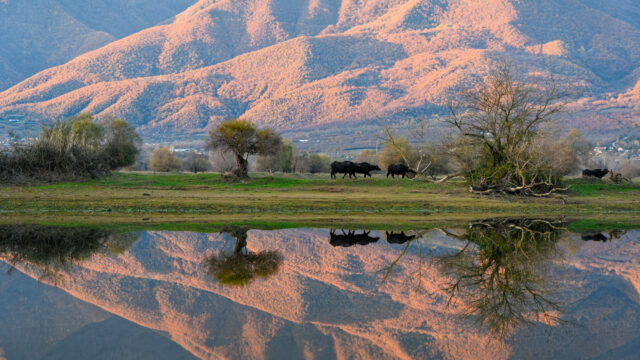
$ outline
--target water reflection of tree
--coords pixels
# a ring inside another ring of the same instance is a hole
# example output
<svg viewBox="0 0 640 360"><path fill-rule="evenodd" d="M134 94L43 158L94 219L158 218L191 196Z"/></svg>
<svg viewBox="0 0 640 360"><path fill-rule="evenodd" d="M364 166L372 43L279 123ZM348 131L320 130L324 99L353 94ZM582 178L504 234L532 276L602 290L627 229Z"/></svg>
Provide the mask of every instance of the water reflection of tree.
<svg viewBox="0 0 640 360"><path fill-rule="evenodd" d="M45 280L55 285L61 282L64 274L71 274L74 265L81 261L90 259L93 254L107 250L113 247L123 251L139 238L139 234L116 234L106 230L88 228L30 225L1 225L0 230L0 256L13 268L19 265L25 266L37 273L39 281Z"/></svg>
<svg viewBox="0 0 640 360"><path fill-rule="evenodd" d="M247 250L247 236L248 228L240 227L228 227L221 232L227 233L236 239L233 252L229 253L219 251L206 258L205 261L209 275L213 277L222 285L235 286L246 286L257 278L267 278L278 272L282 261L282 257L278 251L268 251L252 252Z"/></svg>
<svg viewBox="0 0 640 360"><path fill-rule="evenodd" d="M385 234L387 242L391 244L404 244L403 248L397 257L386 267L381 270L383 274L377 289L378 290L385 284L386 284L393 270L408 251L411 246L415 246L417 253L417 257L418 263L415 270L411 272L407 275L406 282L410 284L414 290L418 291L422 289L422 271L425 257L422 245L420 241L427 232L427 230L421 230L419 231L410 231L406 233L404 231L398 232L390 231L386 231ZM426 248L426 252L430 252L430 250Z"/></svg>
<svg viewBox="0 0 640 360"><path fill-rule="evenodd" d="M450 296L450 302L458 297L471 314L477 316L478 321L502 337L524 324L544 316L549 321L559 321L557 314L561 309L558 303L554 302L549 294L550 286L544 272L544 266L550 258L556 256L556 243L566 227L563 222L538 219L493 219L472 224L464 234L460 235L443 230L446 235L467 241L466 245L456 254L438 257L443 272L453 280L444 287Z"/></svg>

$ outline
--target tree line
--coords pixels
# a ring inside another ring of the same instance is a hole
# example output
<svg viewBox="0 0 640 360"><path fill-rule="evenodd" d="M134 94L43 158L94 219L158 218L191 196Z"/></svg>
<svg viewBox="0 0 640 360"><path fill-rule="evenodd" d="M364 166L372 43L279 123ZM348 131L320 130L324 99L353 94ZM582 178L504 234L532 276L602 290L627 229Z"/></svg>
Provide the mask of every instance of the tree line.
<svg viewBox="0 0 640 360"><path fill-rule="evenodd" d="M282 139L280 135L269 129L260 129L246 119L230 119L221 123L213 130L209 134L205 141L206 154L193 151L188 153L182 158L173 152L167 147L161 147L153 150L148 165L150 170L162 172L186 170L195 173L207 171L217 171L223 173L228 173L237 178L247 178L251 160L255 160L254 169L261 172L304 173L325 173L329 171L330 160L328 156L312 152L299 150L290 140Z"/></svg>

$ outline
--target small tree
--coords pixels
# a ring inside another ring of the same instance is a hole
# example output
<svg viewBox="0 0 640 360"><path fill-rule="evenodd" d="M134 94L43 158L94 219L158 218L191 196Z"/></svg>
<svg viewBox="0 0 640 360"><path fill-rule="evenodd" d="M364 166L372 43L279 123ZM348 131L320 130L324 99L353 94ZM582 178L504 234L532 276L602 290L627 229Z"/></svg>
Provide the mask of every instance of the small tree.
<svg viewBox="0 0 640 360"><path fill-rule="evenodd" d="M161 147L153 150L149 163L149 168L154 171L162 172L177 171L181 170L182 166L180 159L176 156L171 151L168 147Z"/></svg>
<svg viewBox="0 0 640 360"><path fill-rule="evenodd" d="M197 174L199 172L204 172L211 169L211 165L206 157L206 156L195 151L190 151L187 155L183 162L183 169Z"/></svg>
<svg viewBox="0 0 640 360"><path fill-rule="evenodd" d="M130 126L127 122L118 118L108 117L103 121L105 129L105 150L109 163L110 169L116 169L132 165L134 164L139 153L139 147L142 141L140 137L137 133L134 128Z"/></svg>
<svg viewBox="0 0 640 360"><path fill-rule="evenodd" d="M428 175L433 159L433 155L427 153L428 149L428 145L426 139L429 123L428 119L424 118L407 121L406 126L407 132L412 136L412 142L398 135L397 129L390 128L385 122L379 119L383 127L385 144L380 155L380 165L385 168L393 164L404 164L416 173L420 178L424 178Z"/></svg>
<svg viewBox="0 0 640 360"><path fill-rule="evenodd" d="M215 130L210 131L209 136L206 140L206 147L211 150L220 150L229 152L233 154L235 158L237 167L233 174L239 178L248 178L248 157L251 155L273 155L279 150L281 143L281 137L270 129L258 129L247 120L239 120L235 119L222 122Z"/></svg>
<svg viewBox="0 0 640 360"><path fill-rule="evenodd" d="M330 168L330 158L323 154L312 153L309 157L309 172L313 174L318 173L325 173L329 172Z"/></svg>
<svg viewBox="0 0 640 360"><path fill-rule="evenodd" d="M265 171L272 173L276 171L280 171L284 173L291 173L294 169L294 157L298 152L297 148L292 144L290 140L283 140L277 153L272 155L258 156L256 163L256 167L258 171Z"/></svg>
<svg viewBox="0 0 640 360"><path fill-rule="evenodd" d="M567 140L571 148L572 148L581 164L583 166L587 164L591 158L594 145L593 143L587 140L584 136L578 129L573 128L568 132Z"/></svg>

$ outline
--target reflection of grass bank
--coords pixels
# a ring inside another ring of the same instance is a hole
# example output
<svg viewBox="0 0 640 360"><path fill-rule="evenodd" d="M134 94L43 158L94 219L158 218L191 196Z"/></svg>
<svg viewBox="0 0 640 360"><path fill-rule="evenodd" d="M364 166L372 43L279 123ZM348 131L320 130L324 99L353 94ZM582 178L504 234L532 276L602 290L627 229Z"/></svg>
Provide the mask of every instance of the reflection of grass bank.
<svg viewBox="0 0 640 360"><path fill-rule="evenodd" d="M293 219L282 216L273 216L247 217L242 215L205 217L199 216L161 216L142 221L124 216L24 216L0 217L0 224L11 224L15 223L56 225L68 227L78 226L109 230L119 233L141 231L183 231L209 233L219 232L230 226L243 226L251 229L268 230L299 228L330 228L345 229L390 230L423 230L437 228L466 228L469 223L482 219L503 217L503 214L486 214L486 217L475 214L454 214L444 217L364 216L332 217L324 216L316 217L305 216ZM561 217L569 222L569 230L576 232L593 231L602 231L616 229L640 229L640 219L636 216L629 216L609 218L599 216L582 219Z"/></svg>
<svg viewBox="0 0 640 360"><path fill-rule="evenodd" d="M418 224L438 226L444 223L463 222L480 218L501 216L568 217L628 223L636 223L640 213L640 185L614 185L603 183L589 183L578 179L569 181L572 190L564 199L558 198L485 197L469 193L463 181L453 181L444 185L379 178L329 181L328 175L307 176L265 177L242 183L230 183L213 174L185 175L162 175L119 173L111 177L81 183L77 182L35 187L0 187L0 223L11 223L15 222L141 225L145 226L176 225L182 223L212 224L246 223L247 219L261 227L338 226L348 225L375 228L382 228L389 225L400 228L409 228Z"/></svg>

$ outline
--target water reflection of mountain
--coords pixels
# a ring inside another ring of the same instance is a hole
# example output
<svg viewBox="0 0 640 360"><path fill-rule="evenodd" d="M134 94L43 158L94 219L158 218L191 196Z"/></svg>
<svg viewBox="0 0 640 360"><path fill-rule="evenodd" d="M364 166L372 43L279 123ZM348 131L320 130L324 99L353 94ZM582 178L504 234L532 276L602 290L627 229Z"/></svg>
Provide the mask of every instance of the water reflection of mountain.
<svg viewBox="0 0 640 360"><path fill-rule="evenodd" d="M235 239L227 235L159 232L143 233L139 241L117 256L95 256L78 264L74 272L74 280L61 286L72 295L147 328L166 332L171 339L199 358L308 358L356 357L360 354L369 354L369 358L522 358L559 353L571 354L580 357L625 353L638 349L636 340L640 310L637 305L639 281L637 232L631 232L612 242L585 242L576 234L557 244L565 260L551 262L564 285L559 294L570 308L569 317L579 325L570 329L580 340L559 328L556 335L549 340L547 331L539 322L527 330L527 341L521 341L518 334L505 342L497 339L489 332L458 316L462 309L458 306L447 306L448 295L441 288L446 281L437 262L429 261L430 257L456 253L464 247L465 241L450 238L437 231L430 231L418 241L430 252L422 264L421 292L412 291L403 280L414 272L420 261L416 247L408 240L401 244L380 241L366 246L334 247L329 242L330 230L249 231L247 239L247 252L277 251L284 257L280 270L269 278L256 280L246 287L224 287L208 275L202 259L218 250L233 248ZM394 261L407 245L406 254L394 269L388 282L372 295L380 279L380 271ZM389 239L388 234L372 232L369 236Z"/></svg>
<svg viewBox="0 0 640 360"><path fill-rule="evenodd" d="M133 233L124 234L89 228L42 226L1 225L0 230L0 256L6 265L0 268L5 273L0 278L0 333L0 358L17 359L166 359L189 359L194 357L161 334L113 315L92 304L81 301L58 288L43 285L14 270L14 266L21 268L39 280L60 286L72 279L76 264L86 263L97 255L105 256L122 253L138 239L139 234Z"/></svg>

